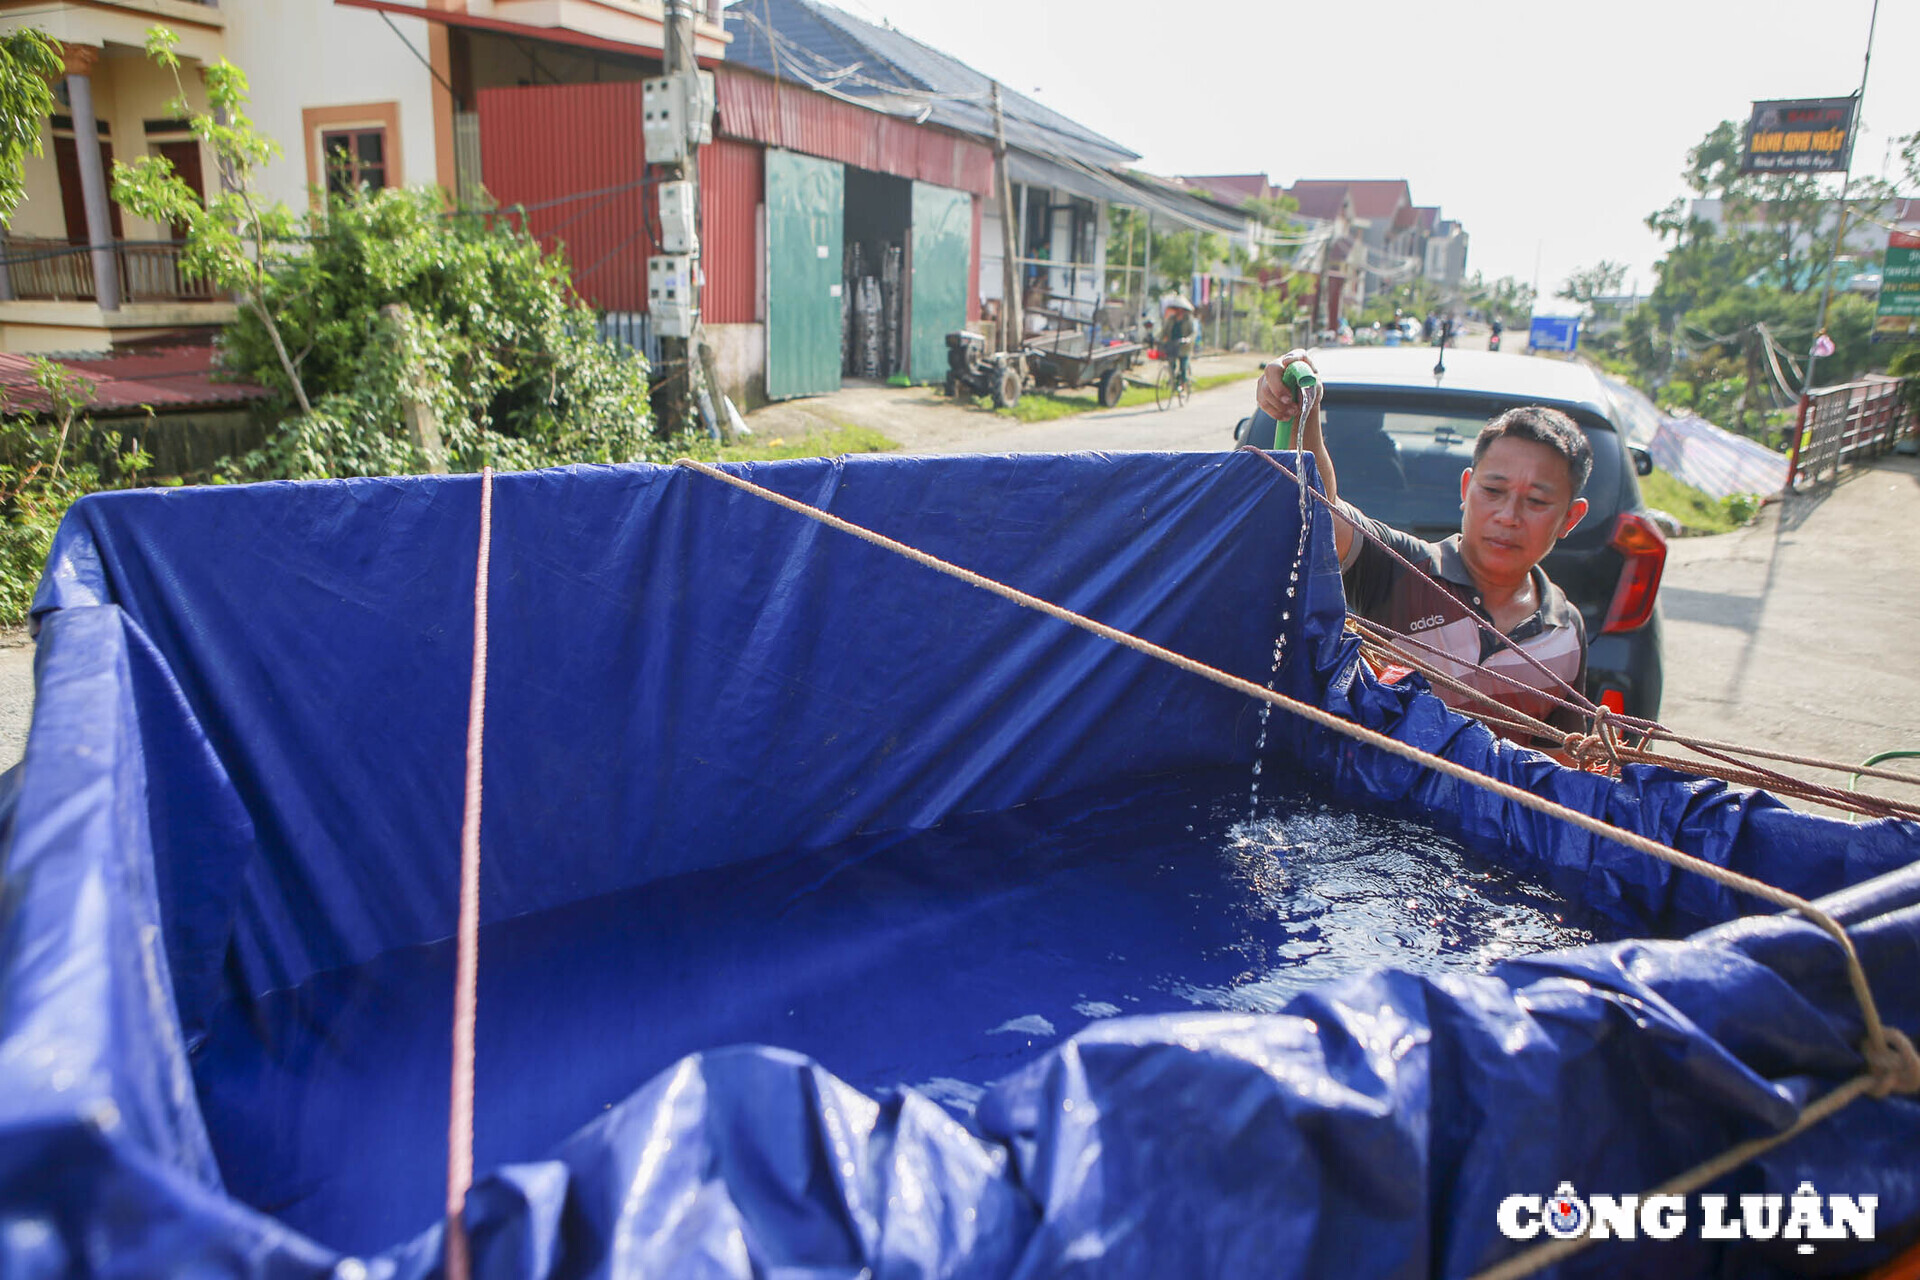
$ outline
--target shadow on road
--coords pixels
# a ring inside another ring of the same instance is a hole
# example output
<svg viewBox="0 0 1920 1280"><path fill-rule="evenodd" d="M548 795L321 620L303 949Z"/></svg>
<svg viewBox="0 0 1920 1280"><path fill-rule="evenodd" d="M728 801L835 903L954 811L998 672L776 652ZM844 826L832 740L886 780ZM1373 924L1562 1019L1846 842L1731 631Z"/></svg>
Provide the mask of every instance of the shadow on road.
<svg viewBox="0 0 1920 1280"><path fill-rule="evenodd" d="M1829 481L1806 490L1789 493L1781 498L1776 534L1794 532L1801 528L1816 510L1830 498L1838 487L1838 482Z"/></svg>
<svg viewBox="0 0 1920 1280"><path fill-rule="evenodd" d="M1759 596L1721 592L1711 592L1668 586L1659 591L1659 599L1663 615L1670 620L1733 628L1751 634L1757 630L1764 607L1764 592Z"/></svg>

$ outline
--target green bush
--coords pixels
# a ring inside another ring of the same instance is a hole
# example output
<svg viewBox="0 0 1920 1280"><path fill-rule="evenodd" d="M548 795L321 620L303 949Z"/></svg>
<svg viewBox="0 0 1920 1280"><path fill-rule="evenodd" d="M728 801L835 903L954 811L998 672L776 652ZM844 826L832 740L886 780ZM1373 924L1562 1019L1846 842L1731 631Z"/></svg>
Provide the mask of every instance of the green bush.
<svg viewBox="0 0 1920 1280"><path fill-rule="evenodd" d="M0 416L0 623L17 624L25 621L56 530L71 503L91 492L133 484L149 460L137 444L126 445L119 433L99 431L80 411L91 400L92 384L52 361L37 357L33 361L35 381L52 406L49 412L21 411L10 405ZM103 476L96 457L109 461L111 475Z"/></svg>
<svg viewBox="0 0 1920 1280"><path fill-rule="evenodd" d="M267 287L267 299L314 409L294 414L294 394L266 327L246 310L225 335L225 364L239 375L275 390L286 415L261 448L238 460L236 471L244 478L307 478L420 471L428 465L408 426L405 406L412 400L432 407L452 468L473 469L484 463L510 469L569 463L662 460L687 447L654 436L645 361L596 337L593 311L572 294L568 264L500 217L446 213L437 190L386 190L337 202L309 217L309 243L277 262Z"/></svg>

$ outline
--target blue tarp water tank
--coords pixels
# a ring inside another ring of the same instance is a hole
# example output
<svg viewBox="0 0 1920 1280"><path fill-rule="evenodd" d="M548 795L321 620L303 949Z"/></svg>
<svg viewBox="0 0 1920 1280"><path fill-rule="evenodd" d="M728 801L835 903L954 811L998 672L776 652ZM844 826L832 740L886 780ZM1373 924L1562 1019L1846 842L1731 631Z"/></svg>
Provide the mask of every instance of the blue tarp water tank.
<svg viewBox="0 0 1920 1280"><path fill-rule="evenodd" d="M1186 904L1146 889L1057 904L1017 857L1067 847L1085 814L1252 765L1261 725L1249 700L680 469L633 466L512 474L496 480L483 846L476 1274L491 1276L1467 1276L1520 1250L1496 1221L1510 1195L1637 1194L1739 1142L1783 1130L1813 1100L1862 1071L1861 1023L1835 943L1810 924L1416 765L1276 713L1265 767L1313 796L1417 819L1577 905L1615 940L1448 974L1372 969L1304 989L1278 1011L1101 1016L1063 1037L1047 1017L1009 1019L984 1066L955 1024L1070 962L1138 966ZM77 503L58 537L38 599L37 703L25 761L6 776L0 960L0 1275L437 1275L450 981L480 481L467 476L119 493ZM1278 688L1455 761L1815 899L1847 924L1889 1023L1920 1034L1920 830L1894 821L1849 824L1791 811L1769 797L1642 766L1611 782L1497 740L1417 687L1377 684L1348 639L1326 516L1315 514L1298 583L1299 495L1275 470L1241 454L815 460L740 468L765 486L1260 683L1283 637ZM1721 1180L1722 1192L1875 1196L1874 1240L1608 1240L1560 1265L1557 1275L1833 1273L1874 1263L1920 1233L1920 1100L1866 1098ZM938 843L965 823L1004 826L1000 861ZM993 1070L960 1108L939 1083ZM1099 839L1061 855L1101 872ZM1031 935L1036 920L1067 919L1069 939Z"/></svg>

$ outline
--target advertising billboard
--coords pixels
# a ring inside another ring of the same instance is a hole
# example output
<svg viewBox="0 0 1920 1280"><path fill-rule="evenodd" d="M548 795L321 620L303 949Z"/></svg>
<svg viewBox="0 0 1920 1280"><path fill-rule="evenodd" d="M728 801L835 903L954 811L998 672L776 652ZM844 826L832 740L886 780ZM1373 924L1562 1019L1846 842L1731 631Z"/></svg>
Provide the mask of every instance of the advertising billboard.
<svg viewBox="0 0 1920 1280"><path fill-rule="evenodd" d="M1852 97L1834 99L1761 101L1753 103L1742 154L1742 173L1783 174L1812 174L1844 171L1849 161L1856 100Z"/></svg>
<svg viewBox="0 0 1920 1280"><path fill-rule="evenodd" d="M1920 232L1895 230L1890 234L1882 272L1882 281L1873 336L1874 341L1899 341L1920 340Z"/></svg>

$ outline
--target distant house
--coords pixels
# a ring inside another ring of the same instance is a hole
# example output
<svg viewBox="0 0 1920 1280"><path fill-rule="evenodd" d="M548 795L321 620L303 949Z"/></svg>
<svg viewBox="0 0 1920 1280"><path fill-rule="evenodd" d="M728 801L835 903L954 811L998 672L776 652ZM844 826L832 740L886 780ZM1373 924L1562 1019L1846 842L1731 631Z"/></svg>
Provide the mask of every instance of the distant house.
<svg viewBox="0 0 1920 1280"><path fill-rule="evenodd" d="M200 72L225 57L249 74L252 121L283 150L260 170L263 195L300 208L326 190L436 182L450 190L477 192L481 183L477 98L497 88L640 78L659 73L664 14L659 0L623 0L618 5L534 4L519 0L323 0L292 4L261 0L145 0L121 4L52 0L0 11L0 32L37 26L63 42L66 75L56 87L58 106L42 128L43 155L25 161L26 198L7 229L0 281L0 350L102 350L175 333L206 335L233 319L234 306L205 283L181 275L176 229L145 223L110 200L111 161L163 155L188 185L203 192L216 181L212 158L168 108L176 85L143 55L147 29L162 22L178 35L182 84L192 107L207 104ZM726 40L715 10L695 21L695 47L707 58L723 54ZM627 220L607 243L616 245L637 222L630 203Z"/></svg>
<svg viewBox="0 0 1920 1280"><path fill-rule="evenodd" d="M1464 282L1469 237L1460 222L1443 219L1439 206L1415 206L1406 180L1300 180L1285 191L1299 204L1300 216L1333 229L1329 269L1341 286L1329 296L1336 305L1324 323L1336 325L1340 308L1361 306L1375 294L1420 276L1453 290Z"/></svg>
<svg viewBox="0 0 1920 1280"><path fill-rule="evenodd" d="M1920 197L1903 197L1890 200L1884 208L1874 211L1874 221L1850 217L1845 236L1844 253L1863 255L1885 250L1888 233L1882 223L1905 228L1920 227ZM1735 221L1750 230L1766 226L1769 209L1763 202L1744 210L1744 217L1736 217L1720 199L1696 199L1689 202L1690 217L1707 223L1718 235ZM1823 254L1826 246L1831 244L1837 215L1830 203L1821 207L1817 222L1812 229L1802 228L1795 235L1792 248L1796 256L1807 253L1817 238Z"/></svg>
<svg viewBox="0 0 1920 1280"><path fill-rule="evenodd" d="M299 207L346 189L436 183L466 202L489 200L570 262L575 292L602 313L605 332L651 348L646 261L658 249L658 198L641 135L640 83L663 72L664 5L658 0L129 0L52 0L0 10L0 31L33 25L57 32L68 55L59 108L43 128L46 156L27 161L27 193L0 255L0 350L105 350L188 330L202 340L234 317L233 302L181 274L175 229L144 224L110 201L108 161L158 153L201 190L216 180L210 155L164 108L174 84L143 57L144 31L161 16L178 34L189 101L205 105L200 71L224 56L250 75L255 123L285 149L262 173L263 194ZM1240 233L1247 219L1233 207L1132 173L1136 152L1016 92L1003 93L1016 226L1002 229L994 180L990 81L964 64L905 36L810 0L701 1L693 30L697 59L716 76L715 140L700 151L702 313L725 387L738 401L832 390L848 371L937 379L945 368L944 338L999 297L1007 240L1025 283L1065 314L1104 297L1110 205L1136 207L1169 224Z"/></svg>
<svg viewBox="0 0 1920 1280"><path fill-rule="evenodd" d="M1231 206L1196 197L1131 172L1138 153L1021 94L1001 88L1015 229L1009 238L992 185L977 193L978 255L967 300L970 316L1001 299L1009 241L1025 296L1062 315L1085 317L1110 291L1106 257L1112 205L1139 209L1168 224L1236 234L1245 232L1246 217ZM876 25L816 0L744 0L726 9L730 64L779 78L794 91L808 91L989 144L993 143L992 81L966 64L889 27Z"/></svg>
<svg viewBox="0 0 1920 1280"><path fill-rule="evenodd" d="M1421 249L1424 265L1423 273L1426 278L1447 288L1457 289L1465 282L1469 237L1460 222L1442 219L1435 222Z"/></svg>
<svg viewBox="0 0 1920 1280"><path fill-rule="evenodd" d="M1364 281L1367 262L1367 245L1361 235L1361 226L1347 182L1320 182L1301 180L1284 192L1297 203L1297 217L1322 232L1322 258L1313 268L1321 283L1312 305L1317 327L1336 328L1344 312L1358 308L1364 301Z"/></svg>

